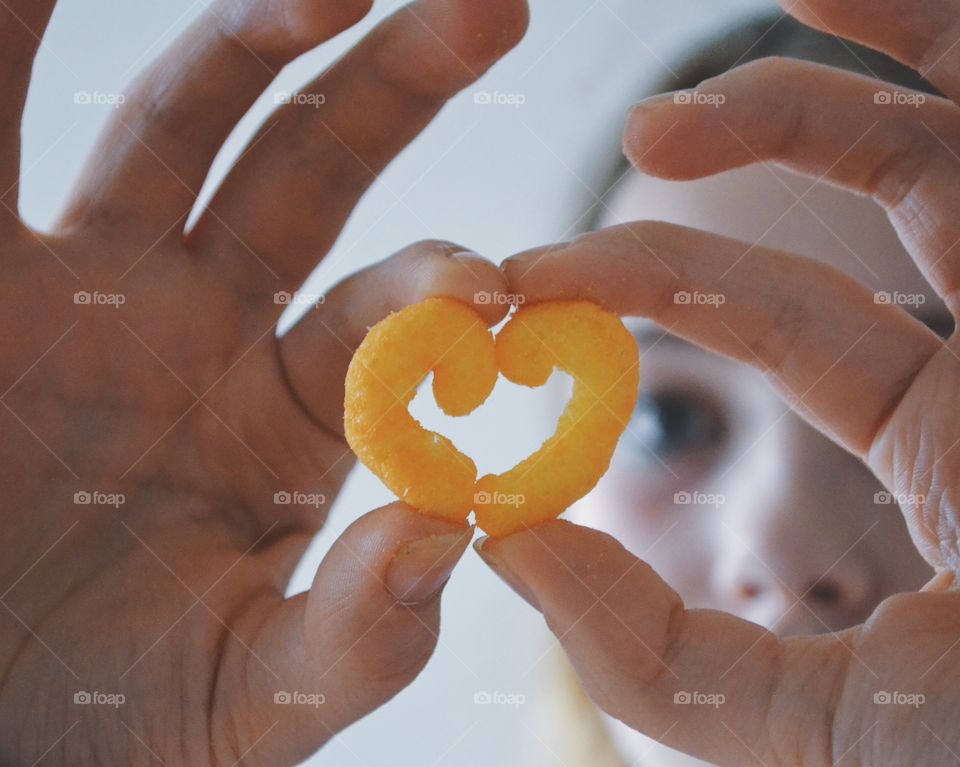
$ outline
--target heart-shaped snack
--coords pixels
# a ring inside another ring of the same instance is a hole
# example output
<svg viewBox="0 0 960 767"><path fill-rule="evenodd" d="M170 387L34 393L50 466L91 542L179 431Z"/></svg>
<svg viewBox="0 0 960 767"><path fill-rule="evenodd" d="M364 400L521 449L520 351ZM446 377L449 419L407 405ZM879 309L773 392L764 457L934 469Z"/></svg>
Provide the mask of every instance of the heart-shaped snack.
<svg viewBox="0 0 960 767"><path fill-rule="evenodd" d="M426 514L463 522L473 509L479 527L492 536L503 536L558 516L593 488L606 471L618 441L636 406L639 378L639 357L636 342L619 318L586 301L547 302L519 308L494 339L481 316L465 304L450 298L432 298L392 314L372 328L353 357L345 381L345 435L354 452L400 499ZM505 473L477 478L476 465L444 436L424 429L407 409L419 385L432 370L435 401L448 416L465 416L486 401L501 373L512 382L531 387L543 386L555 368L568 373L574 380L573 392L554 433L537 451Z"/></svg>

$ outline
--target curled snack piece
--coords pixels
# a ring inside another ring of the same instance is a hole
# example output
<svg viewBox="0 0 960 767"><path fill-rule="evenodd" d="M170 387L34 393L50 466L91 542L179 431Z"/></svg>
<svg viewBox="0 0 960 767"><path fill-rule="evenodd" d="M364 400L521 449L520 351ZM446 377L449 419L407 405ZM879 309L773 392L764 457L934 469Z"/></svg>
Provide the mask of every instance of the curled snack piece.
<svg viewBox="0 0 960 767"><path fill-rule="evenodd" d="M484 402L492 391L498 376L493 338L485 323L471 307L449 298L432 298L390 315L371 330L357 350L348 369L345 388L345 437L356 454L401 500L426 513L462 522L472 509L477 470L474 462L442 435L424 429L407 411L418 385L433 371L433 394L439 406L447 415L466 415Z"/></svg>
<svg viewBox="0 0 960 767"><path fill-rule="evenodd" d="M503 536L554 518L591 490L607 470L619 438L629 421L637 402L639 379L639 355L636 340L617 317L586 301L557 301L522 307L496 337L496 355L500 371L512 382L532 387L544 385L555 367L570 375L574 382L572 395L558 422L556 432L537 451L504 474L483 476L477 484L476 524L492 536Z"/></svg>
<svg viewBox="0 0 960 767"><path fill-rule="evenodd" d="M453 299L435 298L397 312L373 328L356 353L346 379L345 434L356 455L404 501L428 514L462 521L473 508L479 527L491 535L502 536L556 517L591 489L607 470L612 454L636 404L639 375L638 347L619 318L590 303L579 301L548 302L519 309L494 339L477 312ZM418 385L433 370L435 399L448 415L466 415L485 401L493 389L499 372L515 383L533 387L542 386L556 367L574 378L573 393L553 435L536 452L509 471L477 480L475 464L444 436L423 429L406 410Z"/></svg>

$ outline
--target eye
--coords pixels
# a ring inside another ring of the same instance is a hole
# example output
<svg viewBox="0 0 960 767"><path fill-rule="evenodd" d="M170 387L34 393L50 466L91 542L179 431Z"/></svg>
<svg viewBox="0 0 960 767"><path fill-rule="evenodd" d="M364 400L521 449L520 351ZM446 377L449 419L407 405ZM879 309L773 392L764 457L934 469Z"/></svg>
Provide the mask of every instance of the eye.
<svg viewBox="0 0 960 767"><path fill-rule="evenodd" d="M727 435L727 422L717 404L696 393L673 390L665 390L641 395L630 429L635 438L636 450L646 452L648 448L660 457L678 457L716 448L722 444Z"/></svg>

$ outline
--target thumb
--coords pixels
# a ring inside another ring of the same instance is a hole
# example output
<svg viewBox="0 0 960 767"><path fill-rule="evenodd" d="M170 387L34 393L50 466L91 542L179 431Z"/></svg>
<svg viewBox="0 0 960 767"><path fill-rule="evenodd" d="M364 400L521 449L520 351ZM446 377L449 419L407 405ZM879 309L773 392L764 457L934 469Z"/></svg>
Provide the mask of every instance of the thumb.
<svg viewBox="0 0 960 767"><path fill-rule="evenodd" d="M245 753L252 763L275 765L299 763L344 728L387 702L415 679L432 654L439 638L440 594L472 536L473 527L427 517L400 503L394 503L364 515L351 525L334 544L319 567L309 592L286 600L272 598L259 610L260 620L247 649L237 647L233 665L225 658L226 668L239 668L238 678L222 683L235 692L227 698L230 722L237 734L231 761Z"/></svg>
<svg viewBox="0 0 960 767"><path fill-rule="evenodd" d="M680 597L649 567L607 534L555 520L505 538L478 540L478 552L503 580L540 611L566 651L588 693L602 709L628 725L676 749L720 765L801 763L804 755L830 755L830 726L824 717L848 660L837 641L810 639L783 642L763 628L721 612L685 609ZM804 753L790 752L800 743Z"/></svg>

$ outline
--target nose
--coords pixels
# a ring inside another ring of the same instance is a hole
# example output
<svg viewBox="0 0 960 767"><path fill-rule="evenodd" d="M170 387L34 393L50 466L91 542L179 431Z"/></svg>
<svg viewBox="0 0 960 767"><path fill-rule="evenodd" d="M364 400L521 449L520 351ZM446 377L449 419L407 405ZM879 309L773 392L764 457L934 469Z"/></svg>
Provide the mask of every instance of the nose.
<svg viewBox="0 0 960 767"><path fill-rule="evenodd" d="M720 585L734 612L781 634L811 634L837 631L865 620L872 607L872 591L867 570L851 552L838 561L828 562L828 558L816 553L818 546L813 541L805 552L794 553L803 543L794 539L788 546L767 540L760 551L743 547L720 576Z"/></svg>
<svg viewBox="0 0 960 767"><path fill-rule="evenodd" d="M779 424L775 448L764 463L742 467L743 490L736 505L731 504L727 515L717 517L718 531L723 541L723 552L714 567L714 585L718 590L717 597L735 613L783 634L834 632L866 620L881 591L873 529L877 523L875 510L870 506L870 478L854 459L794 415Z"/></svg>

